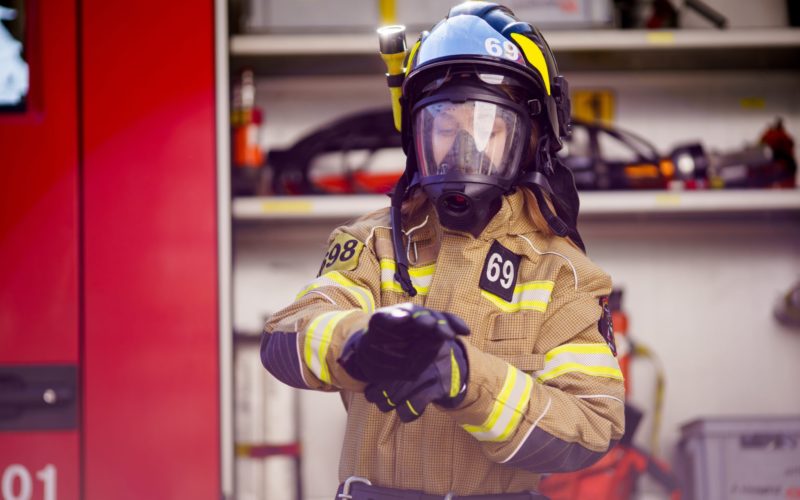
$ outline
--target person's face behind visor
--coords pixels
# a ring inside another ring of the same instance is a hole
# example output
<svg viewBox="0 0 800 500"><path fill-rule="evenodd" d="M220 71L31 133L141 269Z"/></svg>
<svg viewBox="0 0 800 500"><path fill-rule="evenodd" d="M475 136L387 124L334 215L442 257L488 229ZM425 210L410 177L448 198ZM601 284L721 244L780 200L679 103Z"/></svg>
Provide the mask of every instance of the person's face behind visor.
<svg viewBox="0 0 800 500"><path fill-rule="evenodd" d="M430 104L419 111L416 117L416 133L422 176L444 175L451 172L509 178L516 173L524 140L517 113L501 105L475 100L462 102L441 101Z"/></svg>

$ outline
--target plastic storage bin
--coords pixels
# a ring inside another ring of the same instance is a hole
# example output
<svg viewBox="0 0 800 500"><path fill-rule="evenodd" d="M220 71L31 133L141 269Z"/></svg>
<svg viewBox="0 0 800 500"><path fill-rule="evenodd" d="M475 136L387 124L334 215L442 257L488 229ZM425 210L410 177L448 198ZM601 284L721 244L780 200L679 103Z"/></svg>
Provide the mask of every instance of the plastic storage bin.
<svg viewBox="0 0 800 500"><path fill-rule="evenodd" d="M682 437L678 449L685 495L688 500L701 500L800 499L800 416L791 417L705 418L696 420L683 425L681 429Z"/></svg>

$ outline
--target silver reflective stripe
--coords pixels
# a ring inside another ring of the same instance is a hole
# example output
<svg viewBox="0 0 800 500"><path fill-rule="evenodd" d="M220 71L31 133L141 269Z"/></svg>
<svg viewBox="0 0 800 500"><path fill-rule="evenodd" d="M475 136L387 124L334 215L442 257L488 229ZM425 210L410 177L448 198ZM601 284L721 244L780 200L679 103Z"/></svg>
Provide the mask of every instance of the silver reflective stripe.
<svg viewBox="0 0 800 500"><path fill-rule="evenodd" d="M334 330L339 321L348 315L359 310L354 309L345 311L335 311L321 314L314 319L309 326L305 334L304 351L304 362L311 372L324 383L331 383L330 372L327 363L326 356Z"/></svg>
<svg viewBox="0 0 800 500"><path fill-rule="evenodd" d="M545 357L545 366L534 374L539 382L545 382L567 373L581 373L587 375L619 379L623 378L617 359L615 358L607 344L564 344L548 352Z"/></svg>
<svg viewBox="0 0 800 500"><path fill-rule="evenodd" d="M507 301L492 293L482 290L481 291L482 296L492 302L499 308L505 312L516 312L520 310L533 310L542 312L546 311L554 285L553 281L545 280L540 281L534 281L517 284L514 289L514 293L511 301Z"/></svg>
<svg viewBox="0 0 800 500"><path fill-rule="evenodd" d="M425 266L409 268L409 274L413 285L419 295L426 295L429 291L435 270L435 264ZM389 259L381 259L380 263L381 271L381 289L395 291L405 293L399 283L395 281L394 277L396 270L396 261Z"/></svg>
<svg viewBox="0 0 800 500"><path fill-rule="evenodd" d="M551 294L554 284L552 281L537 281L522 284L522 286L515 287L515 293L512 300L520 304L524 309L528 306L533 307L540 304L545 308L550 299Z"/></svg>
<svg viewBox="0 0 800 500"><path fill-rule="evenodd" d="M533 383L532 377L508 364L506 377L502 388L494 403L491 413L481 425L462 425L471 435L480 441L506 441L518 427L530 399Z"/></svg>

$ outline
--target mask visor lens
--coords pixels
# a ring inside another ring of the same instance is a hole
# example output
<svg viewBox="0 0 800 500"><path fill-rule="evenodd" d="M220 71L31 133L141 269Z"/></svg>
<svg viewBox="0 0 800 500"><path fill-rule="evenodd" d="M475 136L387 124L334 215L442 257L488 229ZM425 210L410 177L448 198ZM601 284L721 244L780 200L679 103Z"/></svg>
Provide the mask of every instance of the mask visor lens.
<svg viewBox="0 0 800 500"><path fill-rule="evenodd" d="M521 154L528 137L523 137L525 128L517 112L497 104L476 100L461 102L445 101L430 103L416 113L414 127L415 143L421 176L444 175L451 172L482 175L508 179L513 178L518 172Z"/></svg>

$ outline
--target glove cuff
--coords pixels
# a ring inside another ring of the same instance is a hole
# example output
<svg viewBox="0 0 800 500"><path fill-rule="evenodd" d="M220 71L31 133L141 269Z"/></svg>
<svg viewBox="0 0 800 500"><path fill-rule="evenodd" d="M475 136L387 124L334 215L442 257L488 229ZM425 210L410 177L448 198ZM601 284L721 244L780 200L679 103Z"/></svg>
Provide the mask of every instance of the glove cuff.
<svg viewBox="0 0 800 500"><path fill-rule="evenodd" d="M452 350L452 358L448 361L454 366L451 366L451 384L455 383L453 372L458 369L459 387L457 394L453 396L448 395L433 402L446 409L455 409L462 403L466 395L469 375L469 367L468 362L464 348L460 340L454 339L450 343Z"/></svg>
<svg viewBox="0 0 800 500"><path fill-rule="evenodd" d="M364 382L368 382L368 379L359 365L356 361L358 346L365 332L363 329L355 332L348 337L342 349L342 353L337 361L352 378Z"/></svg>

